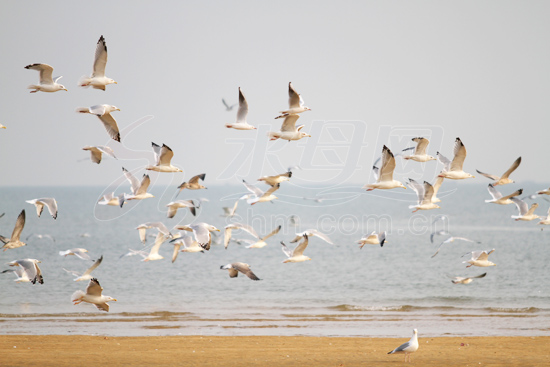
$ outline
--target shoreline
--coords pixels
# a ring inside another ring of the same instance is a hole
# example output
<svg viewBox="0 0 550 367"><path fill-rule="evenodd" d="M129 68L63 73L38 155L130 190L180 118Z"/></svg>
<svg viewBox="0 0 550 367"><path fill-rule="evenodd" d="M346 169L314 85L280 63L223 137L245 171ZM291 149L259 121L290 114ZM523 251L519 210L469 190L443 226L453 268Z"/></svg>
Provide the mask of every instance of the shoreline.
<svg viewBox="0 0 550 367"><path fill-rule="evenodd" d="M68 366L107 363L111 365L148 365L225 366L362 366L372 364L377 365L403 365L404 354L387 355L389 351L409 340L409 334L402 338L283 336L177 336L123 337L72 335L0 335L0 366ZM421 366L477 366L481 365L502 366L535 366L550 365L550 336L526 337L420 337L418 351L412 355L412 363Z"/></svg>

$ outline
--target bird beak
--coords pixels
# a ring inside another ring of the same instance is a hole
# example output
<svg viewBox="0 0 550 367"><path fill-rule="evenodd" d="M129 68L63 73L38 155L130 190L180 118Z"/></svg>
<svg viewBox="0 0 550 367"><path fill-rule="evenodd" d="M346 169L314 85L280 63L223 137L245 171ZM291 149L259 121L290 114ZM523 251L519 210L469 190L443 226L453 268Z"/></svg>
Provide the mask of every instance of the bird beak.
<svg viewBox="0 0 550 367"><path fill-rule="evenodd" d="M113 301L117 301L117 299L113 299Z"/></svg>
<svg viewBox="0 0 550 367"><path fill-rule="evenodd" d="M115 80L114 84L118 84Z"/></svg>
<svg viewBox="0 0 550 367"><path fill-rule="evenodd" d="M65 88L64 89L65 91L69 91Z"/></svg>
<svg viewBox="0 0 550 367"><path fill-rule="evenodd" d="M121 111L120 108L115 109L118 111Z"/></svg>

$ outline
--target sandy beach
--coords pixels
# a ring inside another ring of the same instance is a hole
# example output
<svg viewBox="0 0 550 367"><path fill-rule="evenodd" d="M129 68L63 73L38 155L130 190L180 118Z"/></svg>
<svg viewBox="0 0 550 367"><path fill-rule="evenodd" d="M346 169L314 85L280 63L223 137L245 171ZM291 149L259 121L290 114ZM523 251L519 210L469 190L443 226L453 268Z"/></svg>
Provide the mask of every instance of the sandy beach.
<svg viewBox="0 0 550 367"><path fill-rule="evenodd" d="M14 335L1 335L0 340L0 366L63 366L107 364L116 366L123 365L171 366L176 365L197 366L330 366L403 365L405 355L387 355L388 351L407 341L408 337L401 338L293 337L260 337L256 336L222 337L191 336L143 337L69 336L50 335L40 336ZM425 366L550 366L550 336L542 337L453 337L419 338L420 348L413 356L413 365Z"/></svg>

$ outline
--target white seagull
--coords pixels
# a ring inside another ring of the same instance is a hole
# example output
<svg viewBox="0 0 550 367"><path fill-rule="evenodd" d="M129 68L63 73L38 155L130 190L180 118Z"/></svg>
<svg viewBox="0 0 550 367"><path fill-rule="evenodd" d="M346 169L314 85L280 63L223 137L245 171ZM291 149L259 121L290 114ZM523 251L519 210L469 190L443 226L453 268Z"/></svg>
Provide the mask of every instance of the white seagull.
<svg viewBox="0 0 550 367"><path fill-rule="evenodd" d="M94 163L98 164L100 163L102 159L102 155L105 154L115 159L117 159L114 154L114 152L110 147L104 146L84 146L83 150L89 151L91 154L91 161Z"/></svg>
<svg viewBox="0 0 550 367"><path fill-rule="evenodd" d="M235 123L226 123L225 127L234 129L239 130L252 130L257 128L247 123L246 119L248 114L248 103L240 87L239 88L239 106Z"/></svg>
<svg viewBox="0 0 550 367"><path fill-rule="evenodd" d="M117 84L117 82L112 79L105 76L105 69L107 61L107 47L103 36L102 34L97 43L96 48L93 67L93 72L91 77L89 78L85 76L80 79L79 84L82 87L87 87L91 86L95 89L100 89L105 91L106 85L113 84Z"/></svg>
<svg viewBox="0 0 550 367"><path fill-rule="evenodd" d="M271 187L265 192L262 191L256 187L249 184L243 179L243 183L245 186L254 196L248 199L246 203L253 205L260 202L264 202L271 201L277 199L277 198L273 193L280 188L280 184L277 184Z"/></svg>
<svg viewBox="0 0 550 367"><path fill-rule="evenodd" d="M192 177L188 182L184 182L178 186L179 192L178 190L178 194L184 189L196 190L201 189L207 189L207 188L199 183L199 180L204 181L205 177L205 173L204 173Z"/></svg>
<svg viewBox="0 0 550 367"><path fill-rule="evenodd" d="M114 301L118 300L102 294L103 289L96 278L91 278L85 292L78 290L72 294L71 301L76 305L85 302L93 304L100 310L108 312L109 310L109 304L106 302Z"/></svg>
<svg viewBox="0 0 550 367"><path fill-rule="evenodd" d="M416 192L417 196L417 205L410 205L408 209L415 209L413 213L419 210L428 210L441 208L433 202L434 190L433 186L425 180L423 185L410 178L409 179L409 186Z"/></svg>
<svg viewBox="0 0 550 367"><path fill-rule="evenodd" d="M28 259L16 260L7 264L10 266L17 266L22 268L26 274L26 278L33 284L36 284L36 282L43 284L44 282L41 270L38 265L41 261L36 259L32 259L26 258ZM22 272L21 273L20 278L23 278L19 281L26 281L24 276Z"/></svg>
<svg viewBox="0 0 550 367"><path fill-rule="evenodd" d="M290 251L283 241L280 242L282 246L282 251L287 257L287 259L283 260L283 263L301 262L311 260L311 258L302 254L308 245L308 236L304 233L303 240L296 246L294 250Z"/></svg>
<svg viewBox="0 0 550 367"><path fill-rule="evenodd" d="M380 245L382 248L386 240L386 231L384 231L377 233L374 231L367 235L363 235L361 239L356 242L360 245L360 249L362 249L365 244Z"/></svg>
<svg viewBox="0 0 550 367"><path fill-rule="evenodd" d="M148 222L141 224L134 229L138 229L139 236L142 243L145 244L147 239L146 232L147 229L150 229L155 228L161 233L169 238L174 238L174 235L172 235L169 229L161 222Z"/></svg>
<svg viewBox="0 0 550 367"><path fill-rule="evenodd" d="M468 268L472 266L484 267L495 266L497 265L488 260L488 256L496 250L494 249L493 249L489 251L476 251L468 253L462 256L463 257L468 255L472 255L471 256L470 260L462 262L465 263L471 264L466 267Z"/></svg>
<svg viewBox="0 0 550 367"><path fill-rule="evenodd" d="M62 90L68 91L63 85L57 83L58 80L62 78L62 76L56 77L54 80L52 77L53 67L47 64L36 63L25 66L26 69L35 70L39 71L40 75L40 85L29 85L27 89L35 89L29 93L35 93L39 91L46 92L54 92Z"/></svg>
<svg viewBox="0 0 550 367"><path fill-rule="evenodd" d="M232 230L243 230L247 232L253 236L259 239L259 237L255 230L250 226L246 224L237 223L233 223L228 225L224 228L224 246L226 250L227 248L232 234Z"/></svg>
<svg viewBox="0 0 550 367"><path fill-rule="evenodd" d="M478 241L474 241L470 239L462 237L456 237L452 236L443 241L439 246L437 250L431 257L432 258L436 256L442 247L443 245L454 242L455 240L459 240L474 243L482 243Z"/></svg>
<svg viewBox="0 0 550 367"><path fill-rule="evenodd" d="M245 247L249 249L252 248L262 248L266 246L267 244L265 241L269 238L277 234L281 230L282 226L280 225L271 232L257 241L251 240L241 240L249 244L249 245Z"/></svg>
<svg viewBox="0 0 550 367"><path fill-rule="evenodd" d="M99 205L103 205L116 206L122 207L124 203L125 199L125 194L123 193L116 197L114 196L114 192L112 192L102 196L98 202Z"/></svg>
<svg viewBox="0 0 550 367"><path fill-rule="evenodd" d="M38 217L40 217L45 205L47 207L49 212L55 220L57 216L58 211L57 204L55 198L40 198L38 199L28 200L26 201L27 203L35 205Z"/></svg>
<svg viewBox="0 0 550 367"><path fill-rule="evenodd" d="M289 110L280 111L281 115L276 117L275 119L286 117L292 114L298 114L306 111L310 111L311 109L303 104L304 102L300 94L297 93L293 86L291 82L289 82L288 90L289 96L289 101L288 99L289 106Z"/></svg>
<svg viewBox="0 0 550 367"><path fill-rule="evenodd" d="M233 109L237 104L228 105L226 101L222 98L222 102L226 108L226 111L232 111Z"/></svg>
<svg viewBox="0 0 550 367"><path fill-rule="evenodd" d="M440 162L444 164L444 168L438 176L450 179L457 179L476 178L470 174L463 171L463 166L467 153L466 148L458 136L455 141L454 150L454 157L452 161L451 161L438 152L437 153Z"/></svg>
<svg viewBox="0 0 550 367"><path fill-rule="evenodd" d="M118 142L120 142L121 137L120 136L119 129L116 121L111 114L112 112L121 110L117 107L112 105L104 104L102 105L96 105L89 107L80 107L76 109L76 112L81 113L87 113L91 114L96 115L103 124L107 132L112 139Z"/></svg>
<svg viewBox="0 0 550 367"><path fill-rule="evenodd" d="M550 207L547 213L547 216L543 217L539 217L541 220L536 224L545 225L550 225Z"/></svg>
<svg viewBox="0 0 550 367"><path fill-rule="evenodd" d="M73 255L83 260L91 260L90 256L88 254L88 250L83 248L74 248L67 250L63 251L59 251L59 255L62 256L67 257L65 256Z"/></svg>
<svg viewBox="0 0 550 367"><path fill-rule="evenodd" d="M405 354L405 362L411 362L411 353L413 353L417 351L419 346L418 339L417 337L418 333L417 329L413 329L413 335L411 339L407 342L401 345L388 353L388 354L403 353Z"/></svg>
<svg viewBox="0 0 550 367"><path fill-rule="evenodd" d="M176 261L179 252L187 252L192 253L199 252L204 253L204 249L195 241L191 235L185 235L180 238L173 240L172 244L174 246L172 258L172 264Z"/></svg>
<svg viewBox="0 0 550 367"><path fill-rule="evenodd" d="M233 278L237 277L239 272L243 273L245 275L251 279L256 281L260 280L251 270L249 265L245 263L239 262L234 262L236 263L231 263L226 265L220 266L220 269L229 271L229 278Z"/></svg>
<svg viewBox="0 0 550 367"><path fill-rule="evenodd" d="M164 258L163 256L159 254L159 250L161 246L161 245L170 237L163 234L160 230L157 234L157 236L153 245L151 248L149 254L141 261L147 262L149 261L160 260Z"/></svg>
<svg viewBox="0 0 550 367"><path fill-rule="evenodd" d="M545 189L537 192L538 195L550 195L550 188L546 189Z"/></svg>
<svg viewBox="0 0 550 367"><path fill-rule="evenodd" d="M326 234L322 233L315 229L308 229L305 231L300 233L296 233L296 237L292 240L291 239L290 243L294 243L297 242L304 237L305 234L308 237L317 237L332 245L334 244L331 240Z"/></svg>
<svg viewBox="0 0 550 367"><path fill-rule="evenodd" d="M55 239L52 235L46 234L32 234L26 237L28 238L24 239L27 241L32 237L35 237L39 239L42 239L47 238L51 240L51 241L55 243Z"/></svg>
<svg viewBox="0 0 550 367"><path fill-rule="evenodd" d="M513 196L510 200L515 203L519 211L519 215L514 215L510 217L514 218L517 221L521 220L522 221L530 221L539 218L539 216L533 213L538 206L538 203L533 203L530 208L528 206L526 202Z"/></svg>
<svg viewBox="0 0 550 367"><path fill-rule="evenodd" d="M290 141L295 140L299 140L305 137L310 137L312 136L300 130L306 125L300 125L296 128L296 123L300 116L298 115L289 115L285 117L279 132L268 132L267 136L272 140L282 139Z"/></svg>
<svg viewBox="0 0 550 367"><path fill-rule="evenodd" d="M103 256L102 256L98 259L83 273L82 274L78 272L69 270L63 268L66 272L71 274L75 276L76 278L72 281L81 281L88 280L92 279L91 272L98 267L101 263L103 259Z"/></svg>
<svg viewBox="0 0 550 367"><path fill-rule="evenodd" d="M12 232L11 238L7 238L3 236L0 236L0 240L4 243L3 248L5 252L8 248L9 249L17 248L28 245L20 240L21 233L24 227L26 217L25 210L22 210L18 217L14 228Z"/></svg>
<svg viewBox="0 0 550 367"><path fill-rule="evenodd" d="M171 160L174 154L171 148L164 144L163 143L162 147L152 142L152 147L154 155L155 161L155 165L150 165L146 167L146 170L151 170L159 172L182 172L182 170L176 167L171 164Z"/></svg>
<svg viewBox="0 0 550 367"><path fill-rule="evenodd" d="M426 162L432 160L436 160L436 158L426 153L426 149L429 143L428 139L421 137L416 137L411 140L417 143L416 147L413 154L409 156L403 156L404 159L409 160L413 160L419 162Z"/></svg>
<svg viewBox="0 0 550 367"><path fill-rule="evenodd" d="M258 179L258 181L262 181L271 186L274 186L285 181L289 181L292 175L292 171L289 171L282 174L271 176L264 176Z"/></svg>
<svg viewBox="0 0 550 367"><path fill-rule="evenodd" d="M210 232L217 231L219 232L220 230L214 226L203 222L199 223L178 226L174 227L179 230L184 230L188 231L193 232L195 239L199 244L202 248L208 251L210 248L212 241L212 237Z"/></svg>
<svg viewBox="0 0 550 367"><path fill-rule="evenodd" d="M188 207L192 215L195 216L196 214L196 208L199 208L199 206L196 206L193 200L177 200L167 204L166 207L168 207L167 217L169 218L173 218L176 214L178 209Z"/></svg>
<svg viewBox="0 0 550 367"><path fill-rule="evenodd" d="M31 280L28 275L24 268L18 266L13 269L14 270L11 269L5 270L0 273L3 273L12 272L16 275L16 279L13 280L18 283L23 282L31 282Z"/></svg>
<svg viewBox="0 0 550 367"><path fill-rule="evenodd" d="M500 177L495 175L484 173L476 169L477 172L482 175L494 181L496 181L493 185L493 186L509 184L509 183L513 183L516 182L510 179L509 180L509 175L518 168L521 162L521 156L514 161L514 162L510 168Z"/></svg>
<svg viewBox="0 0 550 367"><path fill-rule="evenodd" d="M470 277L450 277L452 278L451 282L454 284L468 284L472 282L474 280L473 279L486 277L487 273L484 273L479 275Z"/></svg>
<svg viewBox="0 0 550 367"><path fill-rule="evenodd" d="M144 174L141 182L136 179L132 174L123 167L122 169L124 174L127 179L131 184L131 190L132 194L125 194L124 196L125 200L141 200L154 197L153 195L147 192L147 190L150 184L150 180L149 175Z"/></svg>
<svg viewBox="0 0 550 367"><path fill-rule="evenodd" d="M514 192L513 193L503 197L503 196L500 192L495 189L493 184L489 184L488 186L488 190L493 199L488 200L485 200L486 203L492 203L502 205L506 205L511 204L514 202L510 199L512 198L521 195L524 189L520 189Z"/></svg>
<svg viewBox="0 0 550 367"><path fill-rule="evenodd" d="M372 184L367 184L362 187L368 191L371 191L375 189L391 189L399 187L406 189L406 187L400 182L393 179L393 175L396 165L394 156L387 146L384 145L382 152L382 165L380 171L377 166L373 166L373 170L376 182Z"/></svg>

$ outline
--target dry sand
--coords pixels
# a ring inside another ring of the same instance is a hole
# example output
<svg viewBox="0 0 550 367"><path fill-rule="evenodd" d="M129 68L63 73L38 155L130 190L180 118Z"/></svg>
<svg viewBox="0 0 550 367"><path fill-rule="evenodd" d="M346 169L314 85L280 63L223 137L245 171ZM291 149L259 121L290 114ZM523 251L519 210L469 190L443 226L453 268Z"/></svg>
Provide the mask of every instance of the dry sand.
<svg viewBox="0 0 550 367"><path fill-rule="evenodd" d="M137 337L71 336L48 335L44 336L0 335L0 366L96 366L100 364L115 366L226 366L384 366L404 364L404 354L389 355L386 353L410 338L408 336L400 339L357 337L275 337L253 336L223 337L193 336ZM420 335L420 348L413 356L412 365L426 366L550 366L550 336L540 337L450 337L424 338Z"/></svg>

